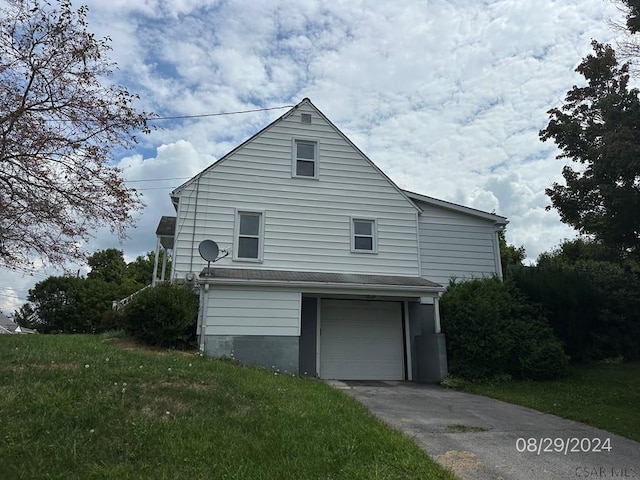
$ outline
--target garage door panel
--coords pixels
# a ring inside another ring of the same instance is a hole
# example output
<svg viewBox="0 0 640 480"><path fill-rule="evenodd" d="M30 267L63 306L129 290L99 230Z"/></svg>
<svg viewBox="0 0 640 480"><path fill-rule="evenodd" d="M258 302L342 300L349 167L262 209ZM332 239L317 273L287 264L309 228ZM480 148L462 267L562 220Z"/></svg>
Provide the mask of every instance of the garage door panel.
<svg viewBox="0 0 640 480"><path fill-rule="evenodd" d="M321 304L321 377L326 378L361 380L402 380L404 376L404 354L402 334L402 311L400 302L375 302L336 300L323 300Z"/></svg>

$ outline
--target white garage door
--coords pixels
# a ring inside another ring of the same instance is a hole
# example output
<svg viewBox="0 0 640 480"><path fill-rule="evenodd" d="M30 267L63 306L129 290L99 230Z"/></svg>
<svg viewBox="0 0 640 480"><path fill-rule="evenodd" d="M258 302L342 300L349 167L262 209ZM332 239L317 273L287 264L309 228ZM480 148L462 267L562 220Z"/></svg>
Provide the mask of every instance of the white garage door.
<svg viewBox="0 0 640 480"><path fill-rule="evenodd" d="M351 380L404 380L404 357L401 304L397 302L335 300L322 300L320 314L321 321L320 352L320 374L321 378Z"/></svg>

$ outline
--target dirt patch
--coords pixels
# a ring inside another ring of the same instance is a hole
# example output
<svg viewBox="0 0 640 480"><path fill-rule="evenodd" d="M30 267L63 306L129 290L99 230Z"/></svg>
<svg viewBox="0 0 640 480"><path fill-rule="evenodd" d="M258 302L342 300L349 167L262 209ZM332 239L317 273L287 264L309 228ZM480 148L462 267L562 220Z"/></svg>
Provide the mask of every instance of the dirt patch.
<svg viewBox="0 0 640 480"><path fill-rule="evenodd" d="M166 355L170 353L177 353L184 356L191 356L198 350L194 349L182 350L170 349L162 347L149 345L139 342L132 337L114 337L103 340L105 343L116 346L125 350L134 351L142 351L151 352L163 355Z"/></svg>
<svg viewBox="0 0 640 480"><path fill-rule="evenodd" d="M144 387L148 389L153 389L169 387L169 388L188 389L198 391L202 391L210 389L210 385L202 382L197 383L180 381L162 381L160 382L156 382L152 384L145 384Z"/></svg>
<svg viewBox="0 0 640 480"><path fill-rule="evenodd" d="M436 459L440 464L453 471L458 476L463 477L465 474L477 472L483 465L483 464L474 453L466 451L459 451L451 450L442 455L439 455Z"/></svg>
<svg viewBox="0 0 640 480"><path fill-rule="evenodd" d="M151 405L145 405L141 410L142 415L165 422L173 418L176 414L180 414L188 409L188 405L175 399L166 397L159 397L155 399Z"/></svg>

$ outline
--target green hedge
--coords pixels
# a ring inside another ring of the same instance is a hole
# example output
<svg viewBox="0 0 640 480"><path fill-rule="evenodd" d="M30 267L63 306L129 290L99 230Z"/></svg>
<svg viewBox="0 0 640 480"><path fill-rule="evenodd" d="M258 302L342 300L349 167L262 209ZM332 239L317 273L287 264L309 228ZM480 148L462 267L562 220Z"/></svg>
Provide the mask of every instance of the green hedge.
<svg viewBox="0 0 640 480"><path fill-rule="evenodd" d="M136 295L123 309L121 323L125 331L135 338L147 344L168 347L183 347L195 339L195 334L198 310L198 299L191 289L179 285L166 283L145 290Z"/></svg>
<svg viewBox="0 0 640 480"><path fill-rule="evenodd" d="M555 336L540 309L530 302L511 284L495 277L459 283L451 282L441 300L442 328L447 337L447 344L449 371L452 375L474 380L507 377L536 380L557 378L567 373L568 360L559 341Z"/></svg>

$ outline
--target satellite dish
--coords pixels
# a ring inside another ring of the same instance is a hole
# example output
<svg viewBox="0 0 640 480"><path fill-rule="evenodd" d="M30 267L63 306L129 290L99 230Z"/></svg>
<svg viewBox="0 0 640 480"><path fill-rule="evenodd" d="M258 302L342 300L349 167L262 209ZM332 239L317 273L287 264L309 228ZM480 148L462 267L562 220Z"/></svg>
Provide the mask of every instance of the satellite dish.
<svg viewBox="0 0 640 480"><path fill-rule="evenodd" d="M209 240L205 240L200 243L198 249L201 257L208 262L208 268L210 268L210 263L215 262L218 257L219 253L219 248L215 241Z"/></svg>

